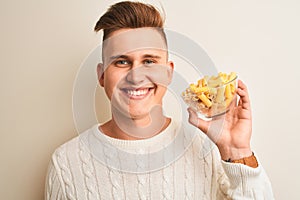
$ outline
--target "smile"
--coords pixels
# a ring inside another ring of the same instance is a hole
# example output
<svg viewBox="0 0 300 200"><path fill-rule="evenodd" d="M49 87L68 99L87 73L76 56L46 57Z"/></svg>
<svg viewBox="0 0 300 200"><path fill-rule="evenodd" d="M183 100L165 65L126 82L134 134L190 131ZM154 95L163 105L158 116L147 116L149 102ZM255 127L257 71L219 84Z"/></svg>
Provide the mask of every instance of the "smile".
<svg viewBox="0 0 300 200"><path fill-rule="evenodd" d="M139 100L144 98L148 96L153 89L154 91L154 87L150 87L152 88L125 88L121 90L131 99L135 100Z"/></svg>

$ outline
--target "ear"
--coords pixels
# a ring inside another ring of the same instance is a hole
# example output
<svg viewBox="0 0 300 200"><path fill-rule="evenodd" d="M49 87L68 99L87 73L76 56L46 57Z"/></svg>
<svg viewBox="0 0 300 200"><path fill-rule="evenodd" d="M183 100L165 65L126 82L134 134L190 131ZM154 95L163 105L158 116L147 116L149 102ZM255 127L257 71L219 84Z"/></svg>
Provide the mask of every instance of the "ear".
<svg viewBox="0 0 300 200"><path fill-rule="evenodd" d="M174 68L174 62L172 61L168 61L167 65L168 69L168 83L170 84L172 80Z"/></svg>
<svg viewBox="0 0 300 200"><path fill-rule="evenodd" d="M104 67L102 63L99 63L97 66L97 74L99 83L103 88L104 84Z"/></svg>

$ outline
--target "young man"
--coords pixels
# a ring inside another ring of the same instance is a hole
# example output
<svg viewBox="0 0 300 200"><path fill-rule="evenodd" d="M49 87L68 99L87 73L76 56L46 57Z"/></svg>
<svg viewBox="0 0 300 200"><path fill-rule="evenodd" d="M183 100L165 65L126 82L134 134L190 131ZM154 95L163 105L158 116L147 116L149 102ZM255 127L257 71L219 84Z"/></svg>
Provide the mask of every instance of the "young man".
<svg viewBox="0 0 300 200"><path fill-rule="evenodd" d="M178 157L172 157L180 148L178 136L179 123L163 115L162 99L171 80L174 66L173 62L168 60L167 42L163 28L163 20L159 13L154 7L142 3L125 1L115 4L104 14L96 24L95 31L103 30L103 63L98 65L98 73L99 83L104 89L111 102L112 118L104 124L96 125L82 134L58 148L53 155L49 168L46 185L46 199L177 199L273 199L270 183L261 165L256 159L250 148L251 128L251 114L249 98L246 86L239 80L237 93L240 97L239 105L233 105L231 109L224 117L223 127L217 133L209 128L213 122L206 122L198 118L193 110L189 109L189 122L200 129L215 143L217 147L203 153L203 139L199 134L180 152ZM176 139L178 144L171 145Z"/></svg>

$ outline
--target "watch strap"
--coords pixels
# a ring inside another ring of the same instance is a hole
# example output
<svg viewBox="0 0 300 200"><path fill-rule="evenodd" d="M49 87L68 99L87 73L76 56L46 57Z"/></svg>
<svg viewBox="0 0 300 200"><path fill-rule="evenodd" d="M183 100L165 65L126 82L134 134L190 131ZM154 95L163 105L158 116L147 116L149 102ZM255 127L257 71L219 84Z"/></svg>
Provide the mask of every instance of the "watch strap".
<svg viewBox="0 0 300 200"><path fill-rule="evenodd" d="M253 152L252 151L252 155L248 157L245 157L240 159L234 160L230 160L232 159L224 160L227 162L234 163L238 163L246 165L251 167L256 168L258 167L258 162Z"/></svg>

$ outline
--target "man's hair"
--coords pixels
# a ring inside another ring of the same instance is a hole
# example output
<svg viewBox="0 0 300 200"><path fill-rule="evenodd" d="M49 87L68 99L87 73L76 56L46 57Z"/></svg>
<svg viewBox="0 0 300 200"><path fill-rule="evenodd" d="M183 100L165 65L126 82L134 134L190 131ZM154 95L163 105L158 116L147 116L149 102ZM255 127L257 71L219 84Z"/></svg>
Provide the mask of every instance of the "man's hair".
<svg viewBox="0 0 300 200"><path fill-rule="evenodd" d="M97 32L103 29L103 40L107 39L112 32L125 28L138 28L151 27L156 28L162 35L166 43L166 37L163 28L164 24L164 20L159 11L152 5L146 4L139 2L124 1L115 4L110 7L104 15L102 15L96 24L94 29L96 33Z"/></svg>

